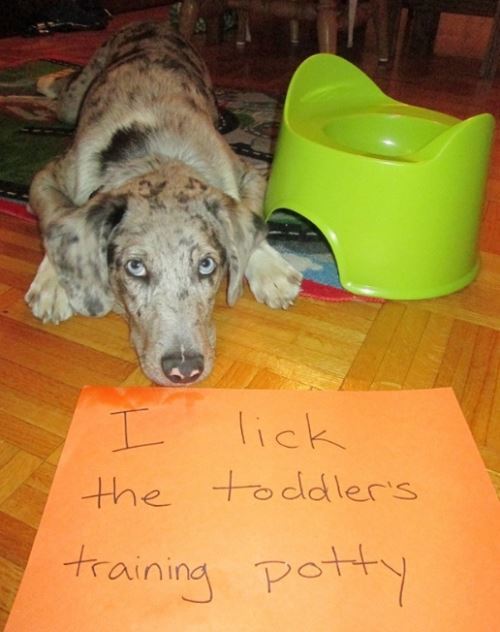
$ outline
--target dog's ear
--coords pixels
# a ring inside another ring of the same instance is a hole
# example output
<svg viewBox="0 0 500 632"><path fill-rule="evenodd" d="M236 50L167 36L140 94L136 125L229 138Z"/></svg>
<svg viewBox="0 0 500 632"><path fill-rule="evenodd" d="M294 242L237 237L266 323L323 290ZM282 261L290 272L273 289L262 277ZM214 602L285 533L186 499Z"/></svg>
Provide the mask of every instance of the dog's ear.
<svg viewBox="0 0 500 632"><path fill-rule="evenodd" d="M244 277L248 261L253 251L265 237L267 233L267 227L261 215L252 209L261 206L255 203L255 198L251 198L251 204L242 196L242 200L236 200L216 190L210 190L205 199L206 207L222 228L222 240L227 253L229 278L227 293L227 301L230 306L234 305L241 294Z"/></svg>
<svg viewBox="0 0 500 632"><path fill-rule="evenodd" d="M102 316L112 309L114 300L109 288L107 257L108 243L112 232L121 220L127 208L127 199L125 195L98 194L83 206L72 211L46 226L44 232L45 247L52 262L57 268L60 281L67 293L73 308L77 313L90 316Z"/></svg>

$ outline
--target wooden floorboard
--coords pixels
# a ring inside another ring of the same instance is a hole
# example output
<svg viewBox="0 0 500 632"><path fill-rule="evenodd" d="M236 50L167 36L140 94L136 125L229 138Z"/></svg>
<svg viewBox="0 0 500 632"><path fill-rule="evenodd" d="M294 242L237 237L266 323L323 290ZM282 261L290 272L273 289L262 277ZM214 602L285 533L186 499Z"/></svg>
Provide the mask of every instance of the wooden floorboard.
<svg viewBox="0 0 500 632"><path fill-rule="evenodd" d="M366 302L324 303L301 298L290 311L272 311L254 301L247 289L235 308L226 307L222 291L214 311L218 334L217 358L212 374L202 386L221 388L316 389L366 390L452 387L459 400L492 481L500 496L500 150L497 132L493 150L481 236L482 266L478 279L462 292L429 301L370 303ZM78 317L57 326L36 322L22 300L43 253L35 224L0 215L0 629L6 620L35 535L80 388L86 383L128 386L150 384L140 370L129 343L127 325L117 314L94 320ZM489 83L479 79L479 62L450 58L410 61L400 54L391 68L379 68L369 39L357 62L394 98L464 117L487 110L500 117L500 77ZM283 30L283 26L265 23L245 52L236 52L232 39L212 48L197 39L218 84L283 92L297 63L314 50L314 42L307 39L294 50L271 29ZM62 35L30 40L0 40L0 65L6 66L32 58L54 57L60 44L60 56L82 64L106 33ZM158 7L149 13L158 19L167 9ZM119 16L112 29L127 21L131 16Z"/></svg>

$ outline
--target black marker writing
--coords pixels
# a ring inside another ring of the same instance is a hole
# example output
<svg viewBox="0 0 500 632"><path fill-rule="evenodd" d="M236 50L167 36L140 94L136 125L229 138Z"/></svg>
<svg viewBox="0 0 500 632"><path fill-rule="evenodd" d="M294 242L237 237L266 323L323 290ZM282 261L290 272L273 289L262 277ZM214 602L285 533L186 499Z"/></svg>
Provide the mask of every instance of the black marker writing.
<svg viewBox="0 0 500 632"><path fill-rule="evenodd" d="M85 544L82 544L78 558L62 564L67 567L73 567L75 571L74 577L79 578L85 576L90 576L99 580L122 581L163 581L181 582L184 588L180 596L182 600L199 604L210 603L213 599L213 592L206 563L193 566L185 562L173 563L169 557L166 562L151 561L145 562L137 555L135 561L119 561L101 560L96 557L85 557ZM193 581L196 585L199 581L202 588L199 594L191 594L188 588Z"/></svg>
<svg viewBox="0 0 500 632"><path fill-rule="evenodd" d="M251 421L245 419L244 414L241 410L239 413L239 434L242 445L248 446L257 444L261 447L279 447L287 449L296 449L300 447L308 447L314 450L321 446L326 446L344 450L348 449L345 446L337 442L326 436L326 428L317 432L313 429L309 413L305 412L305 423L301 431L293 429L286 428L276 433L267 433L261 427L255 428ZM256 417L256 422L260 421L259 417Z"/></svg>
<svg viewBox="0 0 500 632"><path fill-rule="evenodd" d="M363 545L359 544L355 557L340 557L335 546L331 546L331 557L325 560L317 561L307 561L295 567L287 561L274 559L262 561L253 564L257 568L262 568L264 573L266 592L271 595L277 588L290 574L294 574L303 579L309 580L322 578L331 579L328 573L329 568L334 569L337 577L341 578L345 577L346 568L356 568L367 577L376 572L384 570L397 576L399 580L397 603L399 607L403 607L403 596L407 570L407 564L404 556L400 557L401 562L400 569L382 559L367 559L363 550Z"/></svg>
<svg viewBox="0 0 500 632"><path fill-rule="evenodd" d="M149 442L136 444L130 443L129 436L129 425L128 415L131 413L135 413L144 412L148 410L147 408L137 409L123 410L109 413L112 415L123 415L123 424L124 446L111 451L116 452L133 449L146 447L163 444L164 441Z"/></svg>
<svg viewBox="0 0 500 632"><path fill-rule="evenodd" d="M168 503L159 502L160 490L154 489L148 491L142 495L138 495L132 488L128 487L118 489L116 477L112 477L112 487L110 491L104 491L103 486L102 479L99 475L98 479L97 492L93 494L82 496L82 500L90 500L95 499L97 508L101 509L103 505L103 499L110 499L115 506L121 501L131 503L135 508L139 501L150 507L166 507L172 504Z"/></svg>
<svg viewBox="0 0 500 632"><path fill-rule="evenodd" d="M403 482L394 484L390 481L355 485L347 484L337 475L329 475L323 472L313 477L307 476L301 471L297 471L295 478L290 484L275 482L268 484L246 480L236 474L231 468L226 483L211 487L215 492L224 492L225 499L229 502L237 498L252 496L254 500L265 501L280 499L291 501L304 500L331 503L338 500L348 500L354 503L376 502L386 499L392 499L400 501L412 501L418 498L417 493L412 490L410 482Z"/></svg>

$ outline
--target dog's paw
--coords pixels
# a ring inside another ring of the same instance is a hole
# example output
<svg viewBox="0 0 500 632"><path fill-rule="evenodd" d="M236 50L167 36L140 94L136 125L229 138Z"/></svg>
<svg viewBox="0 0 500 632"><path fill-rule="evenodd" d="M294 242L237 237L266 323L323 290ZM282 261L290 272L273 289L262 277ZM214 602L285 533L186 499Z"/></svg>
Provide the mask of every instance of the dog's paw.
<svg viewBox="0 0 500 632"><path fill-rule="evenodd" d="M65 290L58 282L56 273L49 261L47 257L45 257L38 270L37 274L25 296L25 301L29 306L34 316L46 323L51 322L57 324L71 317L74 313Z"/></svg>
<svg viewBox="0 0 500 632"><path fill-rule="evenodd" d="M245 275L249 283L252 292L258 302L263 303L272 308L286 309L293 303L299 292L303 276L293 268L279 253L265 241L252 253L248 263Z"/></svg>

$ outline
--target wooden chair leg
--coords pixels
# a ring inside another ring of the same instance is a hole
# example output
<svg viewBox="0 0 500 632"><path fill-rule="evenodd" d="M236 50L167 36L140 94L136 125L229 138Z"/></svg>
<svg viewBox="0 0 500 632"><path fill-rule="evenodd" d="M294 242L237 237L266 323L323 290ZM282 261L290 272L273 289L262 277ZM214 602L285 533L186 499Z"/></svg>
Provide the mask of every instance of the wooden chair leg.
<svg viewBox="0 0 500 632"><path fill-rule="evenodd" d="M249 15L247 10L241 9L237 13L237 28L236 45L241 48L245 46L246 43L249 38L250 29L249 24Z"/></svg>
<svg viewBox="0 0 500 632"><path fill-rule="evenodd" d="M293 45L297 45L299 42L299 20L296 18L291 18L289 22L290 42ZM297 0L292 0L292 2L297 2Z"/></svg>
<svg viewBox="0 0 500 632"><path fill-rule="evenodd" d="M402 0L388 0L387 21L388 52L389 58L393 58L395 55L398 41L402 27L402 15L403 11ZM405 31L407 26L407 22L406 20Z"/></svg>
<svg viewBox="0 0 500 632"><path fill-rule="evenodd" d="M440 17L440 11L432 8L432 6L421 8L418 7L411 11L410 27L408 35L408 48L410 53L422 57L428 57L433 54L434 45L439 25Z"/></svg>
<svg viewBox="0 0 500 632"><path fill-rule="evenodd" d="M497 69L500 52L500 0L498 1L496 10L492 25L489 39L486 54L482 64L480 73L483 78L490 80L494 78Z"/></svg>
<svg viewBox="0 0 500 632"><path fill-rule="evenodd" d="M337 8L337 0L318 0L317 28L319 47L320 52L327 52L335 54L337 51L337 35L338 31Z"/></svg>
<svg viewBox="0 0 500 632"><path fill-rule="evenodd" d="M179 30L182 35L188 39L190 39L194 32L196 23L200 15L200 4L199 0L183 0L181 4L179 19Z"/></svg>
<svg viewBox="0 0 500 632"><path fill-rule="evenodd" d="M373 19L376 34L378 53L378 58L379 62L384 63L388 62L390 56L389 33L389 19L388 21L389 8L388 4L390 0L371 0Z"/></svg>

